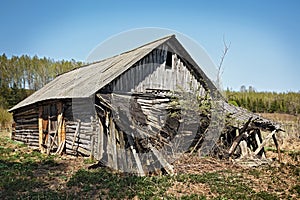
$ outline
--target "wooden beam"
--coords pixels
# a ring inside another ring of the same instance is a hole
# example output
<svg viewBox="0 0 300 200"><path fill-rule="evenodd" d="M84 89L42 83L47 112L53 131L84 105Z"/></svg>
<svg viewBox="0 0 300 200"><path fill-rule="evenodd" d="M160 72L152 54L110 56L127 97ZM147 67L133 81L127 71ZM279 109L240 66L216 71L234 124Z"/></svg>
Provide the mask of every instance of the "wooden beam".
<svg viewBox="0 0 300 200"><path fill-rule="evenodd" d="M131 132L131 135L128 135L128 143L129 141L131 151L134 157L135 161L137 165L138 171L140 176L145 176L144 170L143 170L141 162L139 157L136 152L135 148L133 146L134 142L133 144L133 135Z"/></svg>
<svg viewBox="0 0 300 200"><path fill-rule="evenodd" d="M247 143L244 139L243 141L240 141L239 145L241 149L241 158L247 158L249 154L248 150Z"/></svg>
<svg viewBox="0 0 300 200"><path fill-rule="evenodd" d="M113 163L112 152L112 148L111 141L112 141L111 137L111 133L110 120L109 114L110 113L106 112L105 121L105 123L106 137L107 135L106 140L107 144L106 145L106 149L107 159L108 167L112 167L111 168L113 167L112 161Z"/></svg>
<svg viewBox="0 0 300 200"><path fill-rule="evenodd" d="M90 160L94 160L94 148L95 140L95 136L91 136L91 141L90 156Z"/></svg>
<svg viewBox="0 0 300 200"><path fill-rule="evenodd" d="M231 147L228 152L229 153L229 157L230 156L235 152L236 148L239 144L242 139L248 136L247 135L246 133L239 134L239 130L237 129L236 128L236 133L237 137L235 138Z"/></svg>
<svg viewBox="0 0 300 200"><path fill-rule="evenodd" d="M118 159L117 155L116 142L116 130L115 125L112 118L110 118L110 129L112 150L112 159L113 169L118 170Z"/></svg>
<svg viewBox="0 0 300 200"><path fill-rule="evenodd" d="M166 161L161 153L154 147L149 143L148 145L151 150L163 167L167 172L168 174L173 175L174 173L174 171L173 166Z"/></svg>
<svg viewBox="0 0 300 200"><path fill-rule="evenodd" d="M257 145L257 146L261 145L262 142L260 130L259 129L256 131L259 131L255 133L255 138ZM264 159L266 159L265 153L263 150L261 157Z"/></svg>
<svg viewBox="0 0 300 200"><path fill-rule="evenodd" d="M82 147L78 146L75 148L77 149L77 153L79 153L83 154L87 156L90 156L90 151ZM73 150L72 145L71 147L71 143L70 145L66 140L66 147L69 151L69 149Z"/></svg>
<svg viewBox="0 0 300 200"><path fill-rule="evenodd" d="M120 147L119 151L120 157L119 164L121 167L121 169L124 173L126 170L127 164L126 159L125 144L124 133L123 131L119 131Z"/></svg>
<svg viewBox="0 0 300 200"><path fill-rule="evenodd" d="M63 103L59 102L56 104L57 108L57 112L59 113L57 117L57 121L58 125L57 130L58 138L57 136L58 140L58 144L60 145L62 141L61 128L62 130L62 123L59 122L61 122L63 117L62 110L62 104Z"/></svg>
<svg viewBox="0 0 300 200"><path fill-rule="evenodd" d="M48 132L47 136L48 134L47 143L47 154L49 155L50 154L51 146L51 138L50 134L51 130L51 123L50 116L48 116ZM50 113L49 111L48 113Z"/></svg>
<svg viewBox="0 0 300 200"><path fill-rule="evenodd" d="M81 122L79 119L78 121L74 135L71 147L72 150L75 143L76 138L77 138L80 133L80 128Z"/></svg>
<svg viewBox="0 0 300 200"><path fill-rule="evenodd" d="M64 149L66 141L65 139L59 146L55 154L61 155L63 151L65 148Z"/></svg>
<svg viewBox="0 0 300 200"><path fill-rule="evenodd" d="M103 157L103 153L104 151L103 146L104 148L103 141L104 137L103 136L104 132L103 134L103 125L100 118L98 120L98 125L99 125L97 134L98 140L97 148L98 152L98 156L97 160L101 160Z"/></svg>
<svg viewBox="0 0 300 200"><path fill-rule="evenodd" d="M278 158L280 163L281 161L281 156L280 147L276 138L276 135L274 134L273 133L272 137L278 153Z"/></svg>
<svg viewBox="0 0 300 200"><path fill-rule="evenodd" d="M43 154L45 151L45 150L43 146L42 147L43 141L43 121L42 116L43 110L43 106L39 106L39 117L38 121L39 137L39 149Z"/></svg>
<svg viewBox="0 0 300 200"><path fill-rule="evenodd" d="M240 130L239 133L241 134L245 132L246 132L247 129L249 125L252 120L252 118L251 116L248 120Z"/></svg>
<svg viewBox="0 0 300 200"><path fill-rule="evenodd" d="M258 147L255 151L255 152L252 153L253 156L256 156L260 151L266 144L273 136L277 131L278 130L274 130L268 135L267 136L265 139Z"/></svg>

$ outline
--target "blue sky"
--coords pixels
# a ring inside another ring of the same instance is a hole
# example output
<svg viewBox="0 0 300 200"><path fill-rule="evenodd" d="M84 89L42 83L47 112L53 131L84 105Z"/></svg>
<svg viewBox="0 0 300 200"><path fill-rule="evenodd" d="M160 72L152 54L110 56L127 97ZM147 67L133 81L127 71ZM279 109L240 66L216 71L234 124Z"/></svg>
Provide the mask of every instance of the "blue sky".
<svg viewBox="0 0 300 200"><path fill-rule="evenodd" d="M131 29L147 27L157 27L175 30L189 36L202 46L215 64L219 63L223 48L223 36L231 46L223 64L224 72L222 79L224 88L228 87L237 90L243 85L255 87L259 91L300 91L300 83L299 79L300 71L300 1L258 0L246 1L231 0L225 1L218 0L204 1L181 1L173 0L155 1L157 0L145 1L60 1L56 0L48 1L29 0L25 1L2 0L0 10L1 25L0 32L0 54L4 53L9 56L22 54L44 56L57 60L64 59L73 59L81 61L85 61L91 50L111 36Z"/></svg>

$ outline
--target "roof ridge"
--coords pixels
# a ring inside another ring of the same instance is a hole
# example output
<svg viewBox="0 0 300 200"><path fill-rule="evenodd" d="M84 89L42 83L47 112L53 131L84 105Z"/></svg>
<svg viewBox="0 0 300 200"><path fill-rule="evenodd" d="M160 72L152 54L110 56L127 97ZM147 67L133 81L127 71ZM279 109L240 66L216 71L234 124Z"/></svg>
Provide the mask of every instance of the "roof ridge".
<svg viewBox="0 0 300 200"><path fill-rule="evenodd" d="M157 42L163 40L167 39L168 37L168 39L175 38L175 34L170 34L172 35L168 35L159 39L152 41L140 46L130 50L123 52L120 54L119 55L125 54L136 50L144 47Z"/></svg>
<svg viewBox="0 0 300 200"><path fill-rule="evenodd" d="M171 34L155 40L134 48L120 53L107 58L105 58L101 60L93 62L89 64L82 66L84 67L90 65L99 63L115 57L131 52L144 47L157 42L161 40L170 39L175 37L175 34Z"/></svg>
<svg viewBox="0 0 300 200"><path fill-rule="evenodd" d="M152 44L161 40L174 38L176 37L175 34L171 34L155 40L153 41L151 41L147 43L137 47L124 52L122 52L119 54L114 55L110 57L105 58L101 60L95 61L90 63L86 63L86 64L75 68L70 70L70 71L65 72L57 75L55 78L72 71L86 67L90 66L91 65L100 63L116 57L122 55L123 55L144 47Z"/></svg>

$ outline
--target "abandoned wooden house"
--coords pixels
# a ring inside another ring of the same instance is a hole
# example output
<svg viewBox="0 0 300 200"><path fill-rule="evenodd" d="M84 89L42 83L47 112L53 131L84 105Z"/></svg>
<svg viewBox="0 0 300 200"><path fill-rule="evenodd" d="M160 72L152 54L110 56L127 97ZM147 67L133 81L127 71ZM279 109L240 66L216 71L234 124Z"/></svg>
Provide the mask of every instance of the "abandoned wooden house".
<svg viewBox="0 0 300 200"><path fill-rule="evenodd" d="M201 151L201 146L205 142L204 138L209 122L209 114L194 113L189 116L198 115L203 117L188 121L188 127L193 129L179 129L179 125L183 120L180 114L183 110L173 105L182 95L193 94L211 100L211 95L217 93L218 102L222 103L223 112L236 122L226 126L213 145L212 152L219 150L224 157L233 157L238 158L250 154L254 156L263 157L263 148L266 140L262 140L260 129L269 130L277 146L275 133L281 130L278 125L245 110L228 104L219 93L213 83L205 74L173 34L157 40L127 52L73 70L58 76L52 81L36 92L10 109L15 123L11 138L37 148L44 152L50 154L55 153L60 154L64 153L76 155L89 156L116 170L144 175L156 169L162 169L169 174L174 172L168 154L175 148L180 149L184 142L188 143L188 148L181 151L190 152ZM180 143L176 148L171 141L175 138L179 138Z"/></svg>

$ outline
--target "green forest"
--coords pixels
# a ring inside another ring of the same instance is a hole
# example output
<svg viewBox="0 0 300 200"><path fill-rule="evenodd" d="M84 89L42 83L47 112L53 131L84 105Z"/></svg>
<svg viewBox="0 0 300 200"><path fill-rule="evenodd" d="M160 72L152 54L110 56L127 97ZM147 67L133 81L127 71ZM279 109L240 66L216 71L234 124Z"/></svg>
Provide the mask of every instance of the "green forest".
<svg viewBox="0 0 300 200"><path fill-rule="evenodd" d="M242 86L240 91L231 91L229 90L225 91L225 95L227 98L228 102L234 105L245 108L253 112L258 113L283 113L295 115L300 114L300 92L287 92L283 93L269 92L256 92L253 87L249 87L249 89L245 89L245 86Z"/></svg>
<svg viewBox="0 0 300 200"><path fill-rule="evenodd" d="M40 58L36 56L31 57L27 55L17 56L13 56L9 58L4 54L0 56L0 125L8 123L11 119L11 117L7 110L40 88L60 74L82 66L84 63L73 60L69 61L64 60L60 61L56 61L47 57ZM250 86L247 90L245 86L242 86L240 91L231 91L229 90L225 91L225 95L229 102L230 103L237 106L243 107L251 111L261 113L284 113L296 115L300 113L300 92L288 92L284 93L268 92L256 92L253 87Z"/></svg>
<svg viewBox="0 0 300 200"><path fill-rule="evenodd" d="M39 59L37 56L32 57L25 55L19 56L13 56L9 58L4 54L0 56L0 94L1 92L0 101L0 107L5 108L9 108L11 107L45 85L47 83L52 80L58 75L83 65L83 62L76 62L75 60L67 61L64 60L60 61L55 61L52 59L44 57Z"/></svg>
<svg viewBox="0 0 300 200"><path fill-rule="evenodd" d="M76 62L75 60L67 61L66 60L56 61L52 59L44 57L40 58L36 56L31 57L26 55L18 56L13 56L9 58L3 53L0 57L0 123L0 127L3 126L11 121L11 116L6 110L10 108L34 92L42 87L47 83L52 80L58 75L83 65L83 62Z"/></svg>

